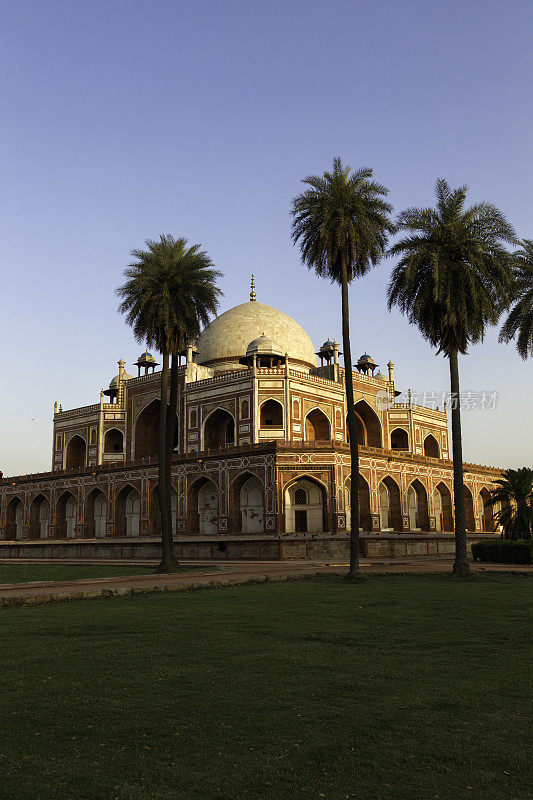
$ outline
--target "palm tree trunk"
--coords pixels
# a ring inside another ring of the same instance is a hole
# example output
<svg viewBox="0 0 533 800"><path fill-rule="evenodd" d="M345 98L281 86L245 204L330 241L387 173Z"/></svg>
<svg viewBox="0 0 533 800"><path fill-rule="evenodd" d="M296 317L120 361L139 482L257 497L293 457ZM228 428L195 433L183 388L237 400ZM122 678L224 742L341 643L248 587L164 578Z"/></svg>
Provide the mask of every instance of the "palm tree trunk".
<svg viewBox="0 0 533 800"><path fill-rule="evenodd" d="M349 307L347 269L346 263L343 257L341 265L342 324L343 346L344 356L346 400L347 404L348 428L350 443L351 471L350 497L351 517L350 548L350 559L349 576L354 578L359 569L359 554L360 550L359 533L359 460L353 387L352 362L349 329Z"/></svg>
<svg viewBox="0 0 533 800"><path fill-rule="evenodd" d="M451 399L452 415L452 448L454 483L455 537L455 560L453 568L454 574L464 578L471 573L467 558L466 535L466 524L463 473L462 442L460 408L460 394L458 360L458 350L453 350L449 355L450 369Z"/></svg>
<svg viewBox="0 0 533 800"><path fill-rule="evenodd" d="M159 572L168 572L171 562L169 544L170 522L168 517L167 494L166 463L166 431L169 364L169 352L163 352L162 357L161 388L161 398L159 420L158 459L158 485L159 501L161 524L162 558L157 570Z"/></svg>
<svg viewBox="0 0 533 800"><path fill-rule="evenodd" d="M165 485L167 509L167 517L169 522L168 549L170 563L174 572L178 566L178 562L175 553L174 546L172 524L172 511L171 507L172 485L171 481L172 459L174 447L174 436L176 425L177 402L178 396L178 362L179 356L174 353L172 355L170 371L170 388L169 403L167 411L165 441Z"/></svg>

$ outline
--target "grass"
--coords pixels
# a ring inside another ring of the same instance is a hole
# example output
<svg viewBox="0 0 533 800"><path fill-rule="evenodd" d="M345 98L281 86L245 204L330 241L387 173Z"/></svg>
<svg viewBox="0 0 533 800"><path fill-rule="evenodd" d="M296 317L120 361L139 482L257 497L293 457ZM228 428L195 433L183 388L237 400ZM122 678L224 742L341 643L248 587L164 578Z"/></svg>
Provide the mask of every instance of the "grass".
<svg viewBox="0 0 533 800"><path fill-rule="evenodd" d="M530 750L525 736L526 702L530 670L526 636L531 584L530 577L490 573L459 582L448 576L380 576L356 584L333 578L250 585L230 588L4 609L0 615L2 698L0 737L1 797L6 800L210 800L348 798L359 800L521 800L530 797L526 773Z"/></svg>
<svg viewBox="0 0 533 800"><path fill-rule="evenodd" d="M57 581L72 581L91 578L117 577L121 576L155 574L155 567L148 565L131 566L56 564L0 564L0 584ZM187 571L194 567L180 567L180 572Z"/></svg>

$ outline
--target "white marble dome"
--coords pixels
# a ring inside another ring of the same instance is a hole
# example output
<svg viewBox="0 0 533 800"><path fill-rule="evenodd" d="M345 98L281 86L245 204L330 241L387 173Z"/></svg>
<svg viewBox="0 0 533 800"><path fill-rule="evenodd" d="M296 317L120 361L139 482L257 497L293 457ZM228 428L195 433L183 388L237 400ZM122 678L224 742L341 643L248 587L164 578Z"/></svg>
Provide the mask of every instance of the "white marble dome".
<svg viewBox="0 0 533 800"><path fill-rule="evenodd" d="M244 357L251 342L263 336L273 339L283 354L288 353L289 358L313 368L317 366L316 355L311 340L302 327L293 319L277 309L255 301L248 301L225 312L211 322L200 335L198 342L198 364L215 365L217 361L238 363L239 358Z"/></svg>

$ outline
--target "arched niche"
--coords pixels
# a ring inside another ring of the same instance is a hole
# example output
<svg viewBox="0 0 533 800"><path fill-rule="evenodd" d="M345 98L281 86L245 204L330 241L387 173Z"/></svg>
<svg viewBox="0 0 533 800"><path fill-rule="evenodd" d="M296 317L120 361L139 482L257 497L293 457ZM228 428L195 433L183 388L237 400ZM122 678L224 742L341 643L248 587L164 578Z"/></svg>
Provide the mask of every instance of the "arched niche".
<svg viewBox="0 0 533 800"><path fill-rule="evenodd" d="M482 519L482 530L488 532L495 532L496 526L493 511L493 506L489 504L491 497L490 491L487 488L483 487L479 494L480 515Z"/></svg>
<svg viewBox="0 0 533 800"><path fill-rule="evenodd" d="M406 430L402 428L395 428L391 433L391 450L409 450L409 445L408 434Z"/></svg>
<svg viewBox="0 0 533 800"><path fill-rule="evenodd" d="M363 475L359 474L358 484L359 504L359 530L362 532L368 532L372 530L372 521L370 507L370 492L368 483ZM346 480L344 489L345 493L346 525L347 531L351 531L351 479L349 476Z"/></svg>
<svg viewBox="0 0 533 800"><path fill-rule="evenodd" d="M46 496L42 494L38 494L33 500L30 506L30 516L29 539L46 539L48 536L48 531L50 515L50 505Z"/></svg>
<svg viewBox="0 0 533 800"><path fill-rule="evenodd" d="M230 516L232 532L240 533L257 534L264 532L264 491L262 481L254 474L246 472L233 480L230 489Z"/></svg>
<svg viewBox="0 0 533 800"><path fill-rule="evenodd" d="M70 469L83 468L86 464L86 443L84 438L77 434L68 441L66 452L65 469Z"/></svg>
<svg viewBox="0 0 533 800"><path fill-rule="evenodd" d="M380 529L383 531L402 531L402 519L400 493L399 487L395 480L390 476L386 476L379 484L378 491L380 514Z"/></svg>
<svg viewBox="0 0 533 800"><path fill-rule="evenodd" d="M159 419L161 400L156 398L148 404L138 416L135 424L134 441L134 459L156 459L158 456L159 434ZM178 446L179 440L179 422L176 416L173 446L175 451Z"/></svg>
<svg viewBox="0 0 533 800"><path fill-rule="evenodd" d="M260 408L260 428L283 428L283 407L281 403L272 399L263 402Z"/></svg>
<svg viewBox="0 0 533 800"><path fill-rule="evenodd" d="M365 400L361 400L355 404L355 412L362 422L364 430L365 445L378 448L382 448L382 437L381 424L379 418L376 413Z"/></svg>
<svg viewBox="0 0 533 800"><path fill-rule="evenodd" d="M436 458L440 458L440 452L438 442L432 434L428 434L424 440L424 455L428 457Z"/></svg>
<svg viewBox="0 0 533 800"><path fill-rule="evenodd" d="M464 491L465 517L466 526L466 530L473 533L476 529L473 498L472 493L468 487L463 483Z"/></svg>
<svg viewBox="0 0 533 800"><path fill-rule="evenodd" d="M84 517L85 521L84 525L86 538L103 538L106 536L107 514L107 501L106 496L99 488L94 488L87 496L85 503L85 513Z"/></svg>
<svg viewBox="0 0 533 800"><path fill-rule="evenodd" d="M427 491L419 479L415 479L410 485L408 489L408 494L409 526L411 531L429 531L429 521Z"/></svg>
<svg viewBox="0 0 533 800"><path fill-rule="evenodd" d="M124 436L122 432L116 428L112 428L107 430L104 437L104 454L111 454L122 455L124 444Z"/></svg>
<svg viewBox="0 0 533 800"><path fill-rule="evenodd" d="M305 439L310 442L317 441L328 441L331 439L330 422L327 416L320 409L316 408L309 412L305 419Z"/></svg>
<svg viewBox="0 0 533 800"><path fill-rule="evenodd" d="M284 492L285 510L285 529L287 533L315 533L324 531L324 522L326 503L325 491L323 486L312 478L302 477L295 480Z"/></svg>
<svg viewBox="0 0 533 800"><path fill-rule="evenodd" d="M70 491L65 491L58 499L56 505L55 538L75 538L76 532L77 502L76 498Z"/></svg>
<svg viewBox="0 0 533 800"><path fill-rule="evenodd" d="M450 490L444 482L439 482L435 488L433 498L435 511L436 529L437 532L452 532L454 528L453 522L452 503L452 498Z"/></svg>
<svg viewBox="0 0 533 800"><path fill-rule="evenodd" d="M9 502L6 509L6 529L5 538L8 540L17 540L23 538L23 529L24 507L21 499L17 497L13 497Z"/></svg>
<svg viewBox="0 0 533 800"><path fill-rule="evenodd" d="M140 530L140 494L134 487L128 484L121 489L117 494L115 504L115 535L119 537L134 537L139 536Z"/></svg>
<svg viewBox="0 0 533 800"><path fill-rule="evenodd" d="M204 432L204 449L217 449L235 445L235 424L234 417L226 410L219 408L211 413L206 419L203 426Z"/></svg>
<svg viewBox="0 0 533 800"><path fill-rule="evenodd" d="M202 477L191 484L188 491L187 500L187 532L192 534L201 535L216 535L218 531L218 487L213 481L205 477Z"/></svg>

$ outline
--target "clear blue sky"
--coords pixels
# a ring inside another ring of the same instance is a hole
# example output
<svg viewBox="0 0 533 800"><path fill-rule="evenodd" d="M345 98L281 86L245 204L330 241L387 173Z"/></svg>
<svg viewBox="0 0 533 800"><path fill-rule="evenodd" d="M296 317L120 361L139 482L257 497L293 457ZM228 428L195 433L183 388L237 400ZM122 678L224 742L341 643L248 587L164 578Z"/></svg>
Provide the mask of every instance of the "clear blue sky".
<svg viewBox="0 0 533 800"><path fill-rule="evenodd" d="M289 313L305 327L318 347L327 336L341 337L338 291L305 271L290 240L289 204L305 175L325 171L336 154L351 166L369 166L388 188L396 212L409 205L432 205L435 178L444 176L452 185L469 184L469 201L490 200L502 209L522 237L533 238L532 190L533 180L533 5L530 1L412 2L180 2L20 0L3 4L0 45L1 117L1 334L3 355L0 406L0 467L6 475L46 469L50 463L52 406L56 398L66 408L96 402L124 356L129 367L141 351L117 311L116 289L133 248L165 231L202 244L225 275L223 310L247 299L250 272L256 273L258 299ZM497 409L463 414L465 460L504 466L530 465L533 439L533 370L492 332L462 363L462 389L499 391ZM386 311L385 287L393 263L386 261L351 290L353 355L367 350L382 366L392 357L399 388L434 392L448 388L448 364L435 356L402 316Z"/></svg>

